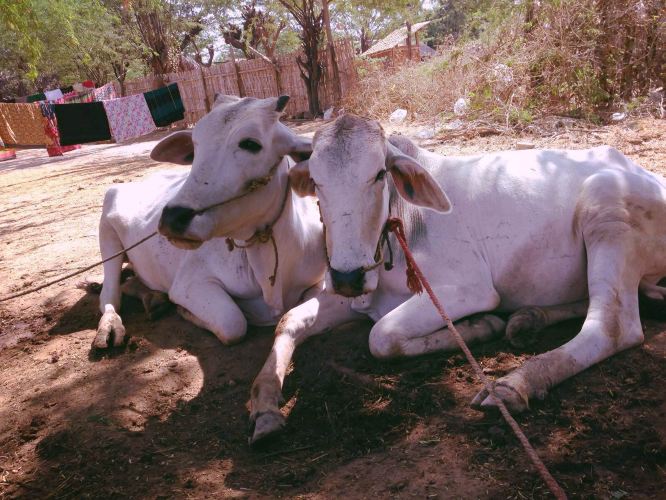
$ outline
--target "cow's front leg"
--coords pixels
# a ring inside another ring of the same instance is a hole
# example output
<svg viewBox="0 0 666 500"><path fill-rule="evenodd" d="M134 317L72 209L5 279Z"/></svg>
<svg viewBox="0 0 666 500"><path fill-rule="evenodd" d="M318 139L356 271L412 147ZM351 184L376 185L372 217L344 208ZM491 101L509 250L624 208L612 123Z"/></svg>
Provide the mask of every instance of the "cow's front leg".
<svg viewBox="0 0 666 500"><path fill-rule="evenodd" d="M149 320L154 320L159 318L171 309L173 305L169 300L168 295L163 292L153 290L146 286L136 275L126 280L121 286L121 290L124 295L135 297L141 300Z"/></svg>
<svg viewBox="0 0 666 500"><path fill-rule="evenodd" d="M644 340L639 315L637 290L641 272L633 264L637 262L642 262L630 241L622 241L624 236L621 227L612 234L615 241L588 244L588 284L590 296L589 309L581 330L575 337L561 347L533 357L517 369L496 381L496 393L514 413L528 409L530 397L543 399L550 388L616 353L639 344ZM472 406L479 409L493 409L497 404L484 389L472 400Z"/></svg>
<svg viewBox="0 0 666 500"><path fill-rule="evenodd" d="M282 318L276 327L274 343L268 358L255 380L251 389L250 408L250 432L249 443L253 444L280 430L284 426L285 420L279 408L282 398L283 381L295 348L308 338L350 321L363 318L362 314L355 312L351 309L351 300L343 297L322 292L319 295L288 311Z"/></svg>
<svg viewBox="0 0 666 500"><path fill-rule="evenodd" d="M458 344L444 325L444 321L435 308L427 294L423 293L412 297L391 311L375 324L370 333L369 344L371 353L377 358L386 359L407 356L414 356L436 351L457 350ZM505 321L491 314L478 314L496 308L499 303L499 297L494 289L480 286L441 286L434 289L435 293L445 307L447 313L467 343L483 341L502 334L505 328Z"/></svg>
<svg viewBox="0 0 666 500"><path fill-rule="evenodd" d="M92 344L93 349L104 349L108 347L119 346L125 342L126 336L126 331L119 314L121 303L121 294L120 285L123 257L119 256L104 263L104 279L100 296L100 308L102 316L99 322L96 334ZM105 216L100 220L99 235L99 241L101 254L104 259L123 250L122 243L114 229Z"/></svg>
<svg viewBox="0 0 666 500"><path fill-rule="evenodd" d="M183 282L182 279L175 282L169 293L170 300L178 305L178 311L180 315L197 326L212 332L221 342L227 345L237 343L245 336L247 329L247 320L239 307L217 281L203 278L199 279L195 276L191 281Z"/></svg>
<svg viewBox="0 0 666 500"><path fill-rule="evenodd" d="M588 299L578 302L554 306L543 307L533 306L521 308L510 316L506 328L506 338L514 347L522 348L531 343L534 338L533 335L539 332L547 327L569 319L584 317L588 309L589 303Z"/></svg>

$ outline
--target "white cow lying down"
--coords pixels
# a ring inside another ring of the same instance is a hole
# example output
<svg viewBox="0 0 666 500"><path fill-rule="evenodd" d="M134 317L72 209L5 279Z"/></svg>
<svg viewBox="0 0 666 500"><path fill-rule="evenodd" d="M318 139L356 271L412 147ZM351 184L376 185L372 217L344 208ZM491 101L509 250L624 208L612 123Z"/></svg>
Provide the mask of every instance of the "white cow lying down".
<svg viewBox="0 0 666 500"><path fill-rule="evenodd" d="M354 299L346 314L328 312L315 298L288 312L278 325L274 349L275 366L286 366L292 351L282 348L364 314L376 321L368 338L373 356L390 358L458 348L426 294L413 295L406 286L404 256L391 235L395 267L389 271L375 264L376 249L388 214L401 216L415 258L466 341L481 341L506 331L509 338L573 317L586 316L580 334L557 349L532 357L525 364L497 381L497 393L512 410L525 410L531 397L543 398L551 387L613 354L643 342L638 305L638 288L649 296L663 300L666 290L655 284L666 275L666 183L660 176L647 172L614 149L606 147L574 151L546 150L511 151L466 157L445 157L422 150L404 138L392 137L388 142L379 123L347 114L315 134L312 157L289 170L293 188L302 195L319 196L330 262L326 277L326 289ZM494 402L483 390L472 402L475 407L490 407ZM493 311L513 313L506 324Z"/></svg>
<svg viewBox="0 0 666 500"><path fill-rule="evenodd" d="M311 150L310 139L300 138L277 120L289 98L245 99L223 96L217 99L214 109L197 123L193 130L174 133L156 145L151 154L153 159L181 164L193 163L192 170L158 174L143 182L123 184L110 188L106 193L100 225L100 247L103 258L110 256L160 228L170 241L161 234L126 252L136 276L122 286L122 292L140 297L149 313L157 311L170 300L179 306L179 313L195 324L212 332L225 344L238 341L245 335L247 323L258 325L275 324L282 313L302 300L306 292L320 290L325 265L321 224L314 202L293 196L287 182L288 154L300 158ZM255 191L210 211L222 221L209 236L229 236L241 245L257 231L271 224L280 259L274 286L269 280L276 264L270 241L259 242L244 249L229 250L223 237L204 242L181 235L183 222L207 218L176 207L164 208L168 201L195 191L198 195L190 201L190 207L201 209L247 192L246 184L259 177L269 182ZM93 346L99 348L121 344L126 335L119 313L121 295L120 275L123 258L119 257L104 264L104 281L100 299L101 318ZM292 248L296 246L312 258L305 262Z"/></svg>

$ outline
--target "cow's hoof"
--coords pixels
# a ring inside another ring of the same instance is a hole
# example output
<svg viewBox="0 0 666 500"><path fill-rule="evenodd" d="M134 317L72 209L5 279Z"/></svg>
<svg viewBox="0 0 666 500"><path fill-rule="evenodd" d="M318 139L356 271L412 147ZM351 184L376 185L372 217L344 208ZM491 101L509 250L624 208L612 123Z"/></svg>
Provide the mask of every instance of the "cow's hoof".
<svg viewBox="0 0 666 500"><path fill-rule="evenodd" d="M504 403L511 413L521 413L529 408L527 397L521 394L515 389L507 384L499 382L495 386L495 393ZM474 397L471 403L472 408L486 412L494 411L498 410L497 403L493 397L489 395L488 391L484 389Z"/></svg>
<svg viewBox="0 0 666 500"><path fill-rule="evenodd" d="M126 334L125 328L122 323L122 320L118 314L114 312L106 312L101 318L98 326L97 333L93 341L92 346L95 349L103 349L120 346L124 343Z"/></svg>
<svg viewBox="0 0 666 500"><path fill-rule="evenodd" d="M285 418L279 411L269 410L270 411L261 412L251 416L250 419L250 432L251 434L248 440L250 445L254 445L277 433L283 429L286 424Z"/></svg>
<svg viewBox="0 0 666 500"><path fill-rule="evenodd" d="M167 294L160 292L151 292L145 294L142 299L145 311L149 320L153 321L158 319L164 315L172 309L173 304L169 299Z"/></svg>
<svg viewBox="0 0 666 500"><path fill-rule="evenodd" d="M538 307L525 307L517 311L509 317L506 329L506 337L513 347L519 348L524 348L536 341L533 335L534 334L544 329L546 325L546 316L544 310Z"/></svg>

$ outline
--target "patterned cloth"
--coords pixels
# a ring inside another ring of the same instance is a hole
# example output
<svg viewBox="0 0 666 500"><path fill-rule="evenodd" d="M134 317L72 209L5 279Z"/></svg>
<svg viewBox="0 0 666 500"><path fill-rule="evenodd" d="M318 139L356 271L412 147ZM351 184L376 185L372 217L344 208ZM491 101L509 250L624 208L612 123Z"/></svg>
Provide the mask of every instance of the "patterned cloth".
<svg viewBox="0 0 666 500"><path fill-rule="evenodd" d="M93 102L94 98L93 91L88 91L82 94L77 92L71 92L63 95L63 99L56 101L57 104L70 103L82 103Z"/></svg>
<svg viewBox="0 0 666 500"><path fill-rule="evenodd" d="M47 101L55 101L63 97L63 95L62 91L58 88L58 89L47 91L44 92Z"/></svg>
<svg viewBox="0 0 666 500"><path fill-rule="evenodd" d="M54 108L61 145L65 146L90 142L102 141L111 139L109 126L103 104L99 102L91 102L87 103L61 104L55 104Z"/></svg>
<svg viewBox="0 0 666 500"><path fill-rule="evenodd" d="M149 109L143 94L138 94L130 96L116 99L102 101L102 103L106 112L112 136L116 142L121 142L150 133L156 129Z"/></svg>
<svg viewBox="0 0 666 500"><path fill-rule="evenodd" d="M94 90L93 91L94 101L102 101L112 99L114 99L118 97L115 90L113 83L108 83Z"/></svg>
<svg viewBox="0 0 666 500"><path fill-rule="evenodd" d="M144 95L154 122L156 126L163 127L180 120L184 119L184 106L182 101L177 83L173 83L165 87L152 91L144 93Z"/></svg>
<svg viewBox="0 0 666 500"><path fill-rule="evenodd" d="M0 104L0 137L5 144L10 145L33 146L48 146L54 143L52 139L47 136L44 129L45 125L45 119L40 111L39 105L30 103Z"/></svg>

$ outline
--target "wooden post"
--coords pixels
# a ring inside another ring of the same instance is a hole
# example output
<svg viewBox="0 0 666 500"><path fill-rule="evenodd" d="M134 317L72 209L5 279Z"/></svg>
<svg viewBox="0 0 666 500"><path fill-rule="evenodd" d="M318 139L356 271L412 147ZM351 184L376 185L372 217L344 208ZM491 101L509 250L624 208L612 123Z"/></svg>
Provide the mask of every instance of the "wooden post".
<svg viewBox="0 0 666 500"><path fill-rule="evenodd" d="M274 75L276 82L277 92L278 96L282 95L283 93L283 88L279 66L276 58L274 61L272 61L274 71Z"/></svg>
<svg viewBox="0 0 666 500"><path fill-rule="evenodd" d="M420 47L418 35L418 32L415 32L414 34L416 49L417 47L417 61L419 61L421 60Z"/></svg>
<svg viewBox="0 0 666 500"><path fill-rule="evenodd" d="M327 46L331 62L332 70L332 78L333 96L334 104L338 104L340 102L342 93L338 66L334 46L328 6L329 0L322 0L322 14L324 25L326 30Z"/></svg>
<svg viewBox="0 0 666 500"><path fill-rule="evenodd" d="M406 23L407 33L406 44L407 42L407 59L411 61L411 50L412 46L411 37L411 24L408 20Z"/></svg>
<svg viewBox="0 0 666 500"><path fill-rule="evenodd" d="M236 78L239 95L239 97L245 97L245 93L243 84L242 80L237 63L235 59L233 45L230 48L230 56Z"/></svg>
<svg viewBox="0 0 666 500"><path fill-rule="evenodd" d="M209 98L207 85L203 68L201 65L199 65L200 75L203 87L204 95L204 102L206 113L210 112L211 110L211 106Z"/></svg>
<svg viewBox="0 0 666 500"><path fill-rule="evenodd" d="M272 60L252 47L248 45L248 49L255 54L260 58L266 62L272 65L274 71L274 75L276 83L277 93L278 97L282 93L282 89L281 76L278 64L276 59Z"/></svg>

